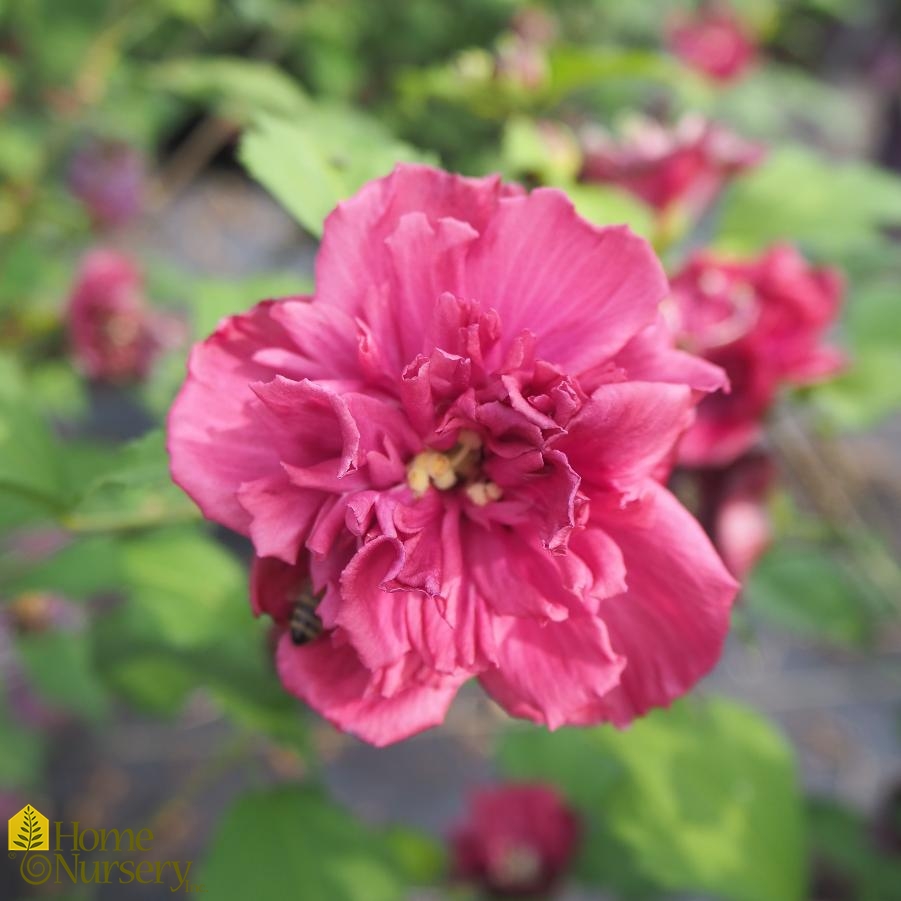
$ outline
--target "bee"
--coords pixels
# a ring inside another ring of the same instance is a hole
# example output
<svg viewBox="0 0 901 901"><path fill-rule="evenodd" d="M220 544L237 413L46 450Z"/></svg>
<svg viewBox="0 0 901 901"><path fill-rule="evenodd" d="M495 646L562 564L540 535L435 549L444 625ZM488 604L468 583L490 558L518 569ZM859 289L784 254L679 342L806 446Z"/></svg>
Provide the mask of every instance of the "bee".
<svg viewBox="0 0 901 901"><path fill-rule="evenodd" d="M293 610L289 625L292 642L296 645L303 645L312 641L320 635L323 628L321 620L315 611L321 598L315 596L310 590L304 590L298 599Z"/></svg>

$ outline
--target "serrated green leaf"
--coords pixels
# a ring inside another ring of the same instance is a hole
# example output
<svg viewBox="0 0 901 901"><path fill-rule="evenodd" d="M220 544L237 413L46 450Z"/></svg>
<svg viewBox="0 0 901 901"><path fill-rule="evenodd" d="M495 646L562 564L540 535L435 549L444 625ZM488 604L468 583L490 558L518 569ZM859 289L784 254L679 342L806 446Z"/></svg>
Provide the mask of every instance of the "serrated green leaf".
<svg viewBox="0 0 901 901"><path fill-rule="evenodd" d="M126 529L163 525L199 519L199 513L188 497L171 482L164 430L158 429L119 449L107 461L105 471L88 484L80 498L63 519L63 524L70 529L83 532Z"/></svg>
<svg viewBox="0 0 901 901"><path fill-rule="evenodd" d="M735 901L801 901L803 886L803 827L792 754L781 737L760 716L730 701L716 700L700 705L680 704L666 711L657 711L621 733L611 728L571 730L553 735L537 730L510 731L502 743L499 762L507 775L520 779L538 779L558 785L573 805L583 812L591 831L579 870L583 879L633 893L652 884L667 891L701 891Z"/></svg>
<svg viewBox="0 0 901 901"><path fill-rule="evenodd" d="M128 539L122 546L123 587L128 592L131 612L143 625L149 635L172 647L194 648L216 642L231 631L236 621L243 622L249 618L246 602L246 578L243 568L221 545L199 532L187 529L171 529L157 531Z"/></svg>

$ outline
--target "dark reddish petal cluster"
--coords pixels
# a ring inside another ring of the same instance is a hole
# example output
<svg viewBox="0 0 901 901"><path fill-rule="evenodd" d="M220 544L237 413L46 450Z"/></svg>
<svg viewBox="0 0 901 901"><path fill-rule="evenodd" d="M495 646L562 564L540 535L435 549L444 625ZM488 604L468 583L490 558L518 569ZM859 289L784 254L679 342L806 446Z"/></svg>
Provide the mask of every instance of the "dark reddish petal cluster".
<svg viewBox="0 0 901 901"><path fill-rule="evenodd" d="M551 787L541 784L514 784L479 790L471 798L466 816L451 835L454 876L477 886L495 897L521 897L543 896L561 880L577 851L581 830L577 816Z"/></svg>
<svg viewBox="0 0 901 901"><path fill-rule="evenodd" d="M776 481L776 468L771 458L763 451L751 451L725 467L706 467L693 473L697 481L699 497L699 517L727 566L736 578L743 581L771 542L772 529L767 507L767 501Z"/></svg>
<svg viewBox="0 0 901 901"><path fill-rule="evenodd" d="M730 8L722 5L712 5L703 9L693 17L677 21L668 33L668 44L671 51L688 66L717 81L732 82L742 77L754 64L756 57L756 43L746 27Z"/></svg>
<svg viewBox="0 0 901 901"><path fill-rule="evenodd" d="M173 476L210 518L250 537L258 557L252 572L252 604L285 628L304 586L316 596L324 634L308 644L295 644L286 628L276 659L283 684L338 726L376 744L387 744L440 722L461 683L474 676L510 713L556 726L607 720L622 724L688 690L718 659L736 587L698 525L661 485L699 395L723 385L722 371L677 349L657 309L668 284L648 245L624 228L595 228L579 218L562 192L543 188L528 195L493 178L467 179L422 166L401 166L338 207L327 220L317 261L315 297L269 301L227 321L191 354L188 378L169 416L169 442Z"/></svg>
<svg viewBox="0 0 901 901"><path fill-rule="evenodd" d="M77 364L89 378L118 384L145 378L160 349L161 342L154 319L145 302L143 277L130 258L110 250L96 250L87 255L81 266L70 299L68 311L68 326L71 348Z"/></svg>
<svg viewBox="0 0 901 901"><path fill-rule="evenodd" d="M144 159L138 151L123 142L93 140L78 148L71 158L68 171L68 186L73 195L80 200L96 225L103 227L114 227L124 225L138 215L142 211L145 180L145 168Z"/></svg>
<svg viewBox="0 0 901 901"><path fill-rule="evenodd" d="M584 168L583 179L590 182L608 183L625 189L661 213L678 206L688 214L696 216L705 210L730 179L760 162L764 153L763 147L744 140L722 126L695 116L686 116L670 129L651 119L637 117L627 123L618 141L599 128L583 131Z"/></svg>
<svg viewBox="0 0 901 901"><path fill-rule="evenodd" d="M699 406L697 420L680 445L680 460L689 465L722 465L732 461L749 449L759 438L763 419L783 384L808 384L833 373L841 366L842 356L834 349L823 344L823 336L837 317L842 293L842 279L834 269L811 267L797 251L788 246L777 246L755 259L744 261L727 260L708 253L697 254L672 281L672 304L668 309L680 345L725 369L732 390L705 399Z"/></svg>

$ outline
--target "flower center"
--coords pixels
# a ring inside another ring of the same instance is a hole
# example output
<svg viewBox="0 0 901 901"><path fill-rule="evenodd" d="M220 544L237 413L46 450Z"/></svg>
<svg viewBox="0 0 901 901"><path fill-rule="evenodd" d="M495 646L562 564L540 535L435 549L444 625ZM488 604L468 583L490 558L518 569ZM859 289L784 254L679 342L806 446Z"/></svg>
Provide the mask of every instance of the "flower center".
<svg viewBox="0 0 901 901"><path fill-rule="evenodd" d="M491 864L491 876L493 880L499 887L512 889L530 886L536 882L541 874L542 864L540 856L530 847L522 845L516 845L509 848Z"/></svg>
<svg viewBox="0 0 901 901"><path fill-rule="evenodd" d="M482 441L475 432L464 429L459 432L457 443L448 451L427 449L414 456L407 468L407 483L417 497L424 495L431 485L440 490L448 490L459 484L464 484L464 491L471 501L478 506L483 506L502 497L502 489L494 482L480 478L480 465L482 457Z"/></svg>

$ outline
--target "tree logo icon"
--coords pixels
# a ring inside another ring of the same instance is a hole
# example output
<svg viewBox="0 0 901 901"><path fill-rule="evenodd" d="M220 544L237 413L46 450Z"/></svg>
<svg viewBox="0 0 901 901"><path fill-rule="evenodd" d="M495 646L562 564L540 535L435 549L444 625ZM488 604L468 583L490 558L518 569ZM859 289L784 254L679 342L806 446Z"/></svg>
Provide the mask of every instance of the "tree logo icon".
<svg viewBox="0 0 901 901"><path fill-rule="evenodd" d="M29 804L22 809L8 820L8 847L10 851L33 851L49 849L49 820Z"/></svg>

